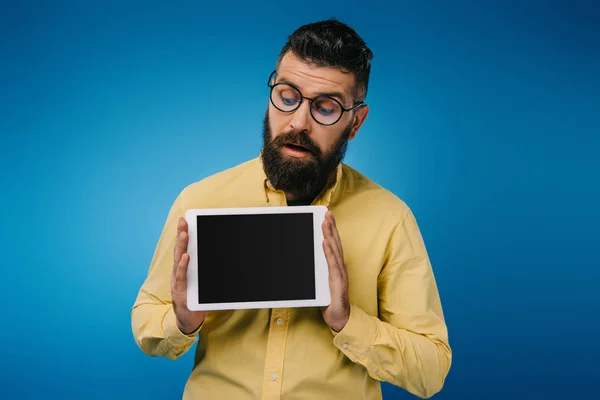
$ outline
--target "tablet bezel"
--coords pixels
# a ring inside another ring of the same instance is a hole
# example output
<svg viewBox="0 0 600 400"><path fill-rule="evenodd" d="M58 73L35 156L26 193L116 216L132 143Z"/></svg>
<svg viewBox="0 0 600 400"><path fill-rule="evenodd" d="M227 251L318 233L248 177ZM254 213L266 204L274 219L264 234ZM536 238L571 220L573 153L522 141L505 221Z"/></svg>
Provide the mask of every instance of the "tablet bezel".
<svg viewBox="0 0 600 400"><path fill-rule="evenodd" d="M311 307L318 307L330 305L330 295L328 266L323 248L323 236L322 225L328 208L324 206L275 206L271 207L225 208L195 209L188 209L184 215L188 225L188 243L187 252L190 257L187 273L187 308L192 311L204 311L250 309ZM309 213L313 215L313 230L315 266L315 299L303 300L285 300L252 302L198 303L198 271L197 216L210 215L291 214L289 213Z"/></svg>

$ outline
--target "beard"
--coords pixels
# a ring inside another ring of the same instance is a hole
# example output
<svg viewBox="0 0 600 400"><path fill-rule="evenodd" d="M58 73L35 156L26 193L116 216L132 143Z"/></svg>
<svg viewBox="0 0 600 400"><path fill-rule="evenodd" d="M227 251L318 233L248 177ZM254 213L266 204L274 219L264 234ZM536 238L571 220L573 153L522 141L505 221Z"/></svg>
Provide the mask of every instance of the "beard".
<svg viewBox="0 0 600 400"><path fill-rule="evenodd" d="M318 145L313 142L305 131L296 132L290 131L272 138L272 134L267 110L263 124L263 145L262 156L264 170L270 182L277 190L281 190L299 200L312 200L325 188L332 174L343 159L347 148L352 125L350 122L340 137L328 154L323 154ZM287 144L293 144L301 146L308 150L309 154L305 157L299 158L285 155L282 148Z"/></svg>

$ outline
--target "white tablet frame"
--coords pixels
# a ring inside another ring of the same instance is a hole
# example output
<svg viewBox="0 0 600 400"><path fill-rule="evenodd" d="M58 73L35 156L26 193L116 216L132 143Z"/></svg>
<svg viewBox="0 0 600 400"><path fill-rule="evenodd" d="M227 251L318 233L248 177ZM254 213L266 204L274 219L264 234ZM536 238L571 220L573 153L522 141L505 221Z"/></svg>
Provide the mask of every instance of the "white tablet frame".
<svg viewBox="0 0 600 400"><path fill-rule="evenodd" d="M330 305L329 270L323 248L323 236L322 225L328 208L324 206L274 206L270 207L230 208L195 209L186 210L185 216L188 226L188 234L189 238L187 252L190 257L187 273L187 306L190 311L198 311L277 308L317 307ZM315 268L315 299L305 300L296 300L249 302L213 303L198 303L198 276L197 215L238 215L261 214L288 214L290 213L311 213L313 217Z"/></svg>

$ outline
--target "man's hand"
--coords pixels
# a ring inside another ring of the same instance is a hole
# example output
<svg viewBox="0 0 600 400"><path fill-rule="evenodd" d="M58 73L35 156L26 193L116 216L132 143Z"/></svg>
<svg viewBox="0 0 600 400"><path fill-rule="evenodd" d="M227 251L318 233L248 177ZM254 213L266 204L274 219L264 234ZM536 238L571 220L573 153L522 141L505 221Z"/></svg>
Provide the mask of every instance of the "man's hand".
<svg viewBox="0 0 600 400"><path fill-rule="evenodd" d="M343 253L341 242L332 212L328 211L322 226L324 237L323 247L328 265L329 275L329 284L331 296L331 302L329 306L322 308L323 317L328 326L334 331L338 332L342 330L346 324L350 315L350 305L348 293L348 279L346 267L344 262Z"/></svg>
<svg viewBox="0 0 600 400"><path fill-rule="evenodd" d="M198 329L204 321L208 312L194 311L190 311L187 306L187 270L190 257L186 252L188 243L188 225L184 218L180 217L178 223L177 235L174 248L174 263L171 283L171 287L173 306L177 321L177 325L180 331L186 335L190 334Z"/></svg>

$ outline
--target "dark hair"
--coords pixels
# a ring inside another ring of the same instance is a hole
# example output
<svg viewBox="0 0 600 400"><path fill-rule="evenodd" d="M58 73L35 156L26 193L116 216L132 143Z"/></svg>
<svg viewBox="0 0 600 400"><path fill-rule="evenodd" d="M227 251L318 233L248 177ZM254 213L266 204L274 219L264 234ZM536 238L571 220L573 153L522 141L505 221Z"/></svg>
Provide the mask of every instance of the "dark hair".
<svg viewBox="0 0 600 400"><path fill-rule="evenodd" d="M283 56L291 50L295 56L304 61L322 67L336 67L345 72L353 72L356 77L356 84L354 90L354 97L357 104L365 100L367 92L370 72L370 64L373 54L366 44L353 28L334 19L327 20L303 25L291 34L281 51L277 63L278 67Z"/></svg>

